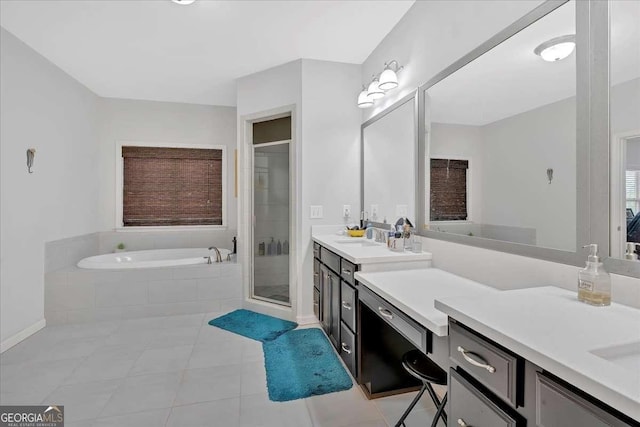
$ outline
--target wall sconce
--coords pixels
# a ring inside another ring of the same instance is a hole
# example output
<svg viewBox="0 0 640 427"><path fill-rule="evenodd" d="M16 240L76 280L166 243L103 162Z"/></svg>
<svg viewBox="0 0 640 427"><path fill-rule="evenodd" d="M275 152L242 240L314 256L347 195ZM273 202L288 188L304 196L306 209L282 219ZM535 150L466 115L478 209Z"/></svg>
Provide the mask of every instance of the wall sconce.
<svg viewBox="0 0 640 427"><path fill-rule="evenodd" d="M27 160L28 173L33 173L31 169L33 166L35 154L36 150L34 148L30 148L26 150Z"/></svg>
<svg viewBox="0 0 640 427"><path fill-rule="evenodd" d="M363 86L363 89L358 96L358 108L368 108L373 106L374 101L383 97L384 97L386 91L392 90L398 86L398 82L397 73L404 68L395 60L389 62L384 64L384 69L380 74L372 76L372 80L367 87Z"/></svg>

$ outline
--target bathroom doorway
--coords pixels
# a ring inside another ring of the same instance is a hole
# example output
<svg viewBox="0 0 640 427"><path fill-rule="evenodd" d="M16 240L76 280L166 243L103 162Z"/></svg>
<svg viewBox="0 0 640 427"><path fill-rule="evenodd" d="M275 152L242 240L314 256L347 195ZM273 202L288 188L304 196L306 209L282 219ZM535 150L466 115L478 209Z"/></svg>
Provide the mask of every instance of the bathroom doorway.
<svg viewBox="0 0 640 427"><path fill-rule="evenodd" d="M293 232L291 218L292 214L291 169L292 162L291 115L258 122L252 124L251 162L252 166L251 189L252 222L251 231L252 239L250 283L251 298L262 301L291 307L291 253Z"/></svg>
<svg viewBox="0 0 640 427"><path fill-rule="evenodd" d="M617 135L612 138L611 151L611 237L611 257L618 258L623 258L627 243L640 244L640 228L638 224L640 220L640 129Z"/></svg>

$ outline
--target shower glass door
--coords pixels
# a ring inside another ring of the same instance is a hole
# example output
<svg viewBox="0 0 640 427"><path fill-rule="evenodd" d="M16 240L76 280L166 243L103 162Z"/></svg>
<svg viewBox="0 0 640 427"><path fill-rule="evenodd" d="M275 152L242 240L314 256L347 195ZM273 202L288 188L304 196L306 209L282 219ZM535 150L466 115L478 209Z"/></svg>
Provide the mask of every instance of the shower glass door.
<svg viewBox="0 0 640 427"><path fill-rule="evenodd" d="M284 305L290 305L290 276L289 251L291 238L290 229L290 140L253 145L253 213L254 217L253 232L253 264L252 297L258 299Z"/></svg>

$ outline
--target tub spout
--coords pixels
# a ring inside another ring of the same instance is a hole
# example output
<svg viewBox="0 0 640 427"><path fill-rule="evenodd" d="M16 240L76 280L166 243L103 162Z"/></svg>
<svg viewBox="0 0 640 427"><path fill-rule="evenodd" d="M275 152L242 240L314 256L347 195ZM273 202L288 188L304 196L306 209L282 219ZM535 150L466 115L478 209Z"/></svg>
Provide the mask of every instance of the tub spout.
<svg viewBox="0 0 640 427"><path fill-rule="evenodd" d="M215 250L216 254L216 263L220 263L222 262L222 258L221 253L217 247L213 246L211 247L209 247L208 250Z"/></svg>

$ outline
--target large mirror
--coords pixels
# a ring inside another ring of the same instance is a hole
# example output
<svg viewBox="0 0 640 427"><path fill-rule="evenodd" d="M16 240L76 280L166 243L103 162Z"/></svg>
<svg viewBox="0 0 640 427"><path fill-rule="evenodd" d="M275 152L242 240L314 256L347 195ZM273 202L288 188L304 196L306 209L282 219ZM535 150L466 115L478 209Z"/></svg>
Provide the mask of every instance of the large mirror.
<svg viewBox="0 0 640 427"><path fill-rule="evenodd" d="M640 1L612 1L610 11L610 42L611 46L610 61L610 96L611 167L611 257L638 262L638 245L640 245L640 24Z"/></svg>
<svg viewBox="0 0 640 427"><path fill-rule="evenodd" d="M363 158L362 181L362 209L371 221L381 223L385 222L394 223L400 217L408 217L413 223L416 213L415 203L416 183L416 143L415 96L411 95L395 104L362 125L362 154Z"/></svg>
<svg viewBox="0 0 640 427"><path fill-rule="evenodd" d="M577 183L576 39L576 5L573 0L563 4L424 90L425 177L424 214L425 228L432 232L453 234L571 252L577 252Z"/></svg>

